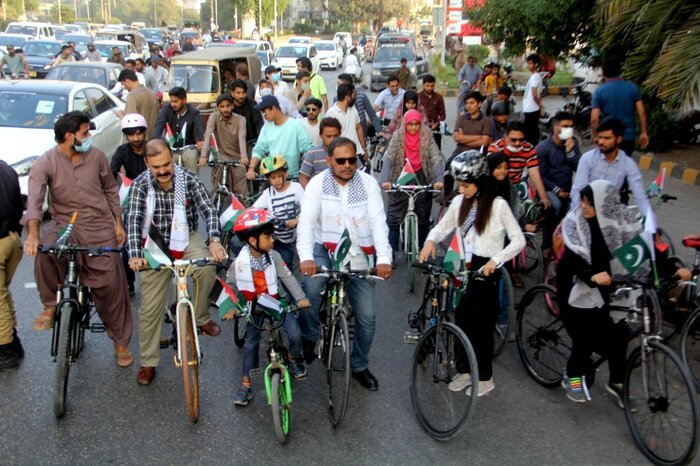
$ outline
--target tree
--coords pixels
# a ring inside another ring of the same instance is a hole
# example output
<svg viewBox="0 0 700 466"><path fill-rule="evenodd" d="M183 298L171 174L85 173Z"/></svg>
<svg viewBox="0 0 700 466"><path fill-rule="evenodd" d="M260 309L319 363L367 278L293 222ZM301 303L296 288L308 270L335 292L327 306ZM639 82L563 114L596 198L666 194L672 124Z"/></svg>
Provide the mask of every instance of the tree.
<svg viewBox="0 0 700 466"><path fill-rule="evenodd" d="M329 12L332 18L352 23L357 22L367 23L371 20L374 20L374 25L377 30L382 27L385 19L395 17L406 17L412 6L410 0L366 0L359 2L329 1Z"/></svg>
<svg viewBox="0 0 700 466"><path fill-rule="evenodd" d="M594 44L598 26L592 19L596 0L529 0L525 3L521 0L492 0L485 2L483 6L467 10L465 15L480 26L492 42L505 44L505 55L514 56L532 50L555 57L561 57L587 55Z"/></svg>
<svg viewBox="0 0 700 466"><path fill-rule="evenodd" d="M613 54L624 60L624 77L642 84L647 93L653 98L657 98L672 108L691 109L700 93L700 24L700 0L599 0L596 10L596 18L607 26L603 31L601 44L603 53L609 56Z"/></svg>
<svg viewBox="0 0 700 466"><path fill-rule="evenodd" d="M58 9L54 6L51 10L51 20L57 24L70 23L75 22L75 17L74 10L71 5L68 5L64 3L61 3L60 8L61 15L60 16L60 22L59 19Z"/></svg>

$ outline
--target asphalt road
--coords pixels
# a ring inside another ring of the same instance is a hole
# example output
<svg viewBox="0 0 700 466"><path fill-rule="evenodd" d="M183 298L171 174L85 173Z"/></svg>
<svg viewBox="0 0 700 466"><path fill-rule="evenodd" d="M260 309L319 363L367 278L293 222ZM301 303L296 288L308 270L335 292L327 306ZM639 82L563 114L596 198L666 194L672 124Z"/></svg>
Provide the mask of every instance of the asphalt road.
<svg viewBox="0 0 700 466"><path fill-rule="evenodd" d="M201 337L205 358L200 374L201 412L198 424L188 422L183 399L181 373L173 366L170 349L165 350L153 385L143 387L136 384L137 364L124 370L115 366L112 344L104 334L88 334L84 354L71 368L66 416L58 421L52 414L52 386L54 367L49 355L50 332L36 333L30 328L40 306L33 279L33 259L23 258L11 287L17 308L19 332L27 353L19 368L0 372L0 464L403 464L500 464L519 465L570 464L644 464L628 430L623 414L603 388L607 369L603 368L592 391L593 401L583 406L569 401L561 388L545 389L528 377L518 357L515 343L510 343L494 365L495 392L478 400L476 409L461 432L448 442L436 442L425 434L413 416L409 392L412 346L403 342L408 312L417 308L419 296L407 293L406 264L400 264L391 280L377 286L377 326L370 366L381 384L378 392L368 392L352 381L348 413L344 422L337 430L330 425L326 411L324 375L318 361L310 366L307 379L293 384L292 434L289 443L283 446L276 441L261 379L254 381L255 398L247 408L234 407L232 400L240 379L241 353L233 344L231 323L224 323L221 337ZM666 191L679 196L680 200L659 210L659 223L678 241L683 234L700 231L700 222L694 202L700 190L669 178ZM135 329L130 348L138 355L137 323L139 296L132 301ZM334 94L334 72L326 72L330 94ZM454 99L448 99L450 127L454 119ZM547 107L559 107L558 99L547 98ZM447 155L454 146L450 140L444 148ZM646 173L647 182L656 174ZM202 179L210 179L205 170Z"/></svg>

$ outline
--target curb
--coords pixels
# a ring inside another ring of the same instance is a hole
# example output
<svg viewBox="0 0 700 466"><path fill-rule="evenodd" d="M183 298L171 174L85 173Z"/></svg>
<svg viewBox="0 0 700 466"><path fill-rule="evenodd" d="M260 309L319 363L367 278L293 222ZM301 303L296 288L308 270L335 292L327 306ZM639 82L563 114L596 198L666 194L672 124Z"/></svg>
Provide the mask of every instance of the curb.
<svg viewBox="0 0 700 466"><path fill-rule="evenodd" d="M671 177L680 180L685 184L696 186L700 186L700 170L679 165L676 163L658 158L652 153L647 153L643 154L633 153L633 159L637 162L640 169L643 170L658 171L666 167L666 173Z"/></svg>
<svg viewBox="0 0 700 466"><path fill-rule="evenodd" d="M566 95L571 95L573 90L573 86L548 86L548 95L561 95L562 90L566 90ZM457 97L459 94L459 89L442 89L438 91L444 97ZM515 96L523 96L523 90L518 90L512 93Z"/></svg>

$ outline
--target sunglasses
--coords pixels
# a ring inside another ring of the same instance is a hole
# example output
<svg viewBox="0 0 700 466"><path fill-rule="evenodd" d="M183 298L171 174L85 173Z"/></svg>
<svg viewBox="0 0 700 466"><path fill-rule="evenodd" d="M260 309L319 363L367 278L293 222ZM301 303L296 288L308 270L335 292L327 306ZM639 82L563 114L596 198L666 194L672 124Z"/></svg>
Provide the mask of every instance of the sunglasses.
<svg viewBox="0 0 700 466"><path fill-rule="evenodd" d="M526 138L522 137L524 138L509 138L511 143L522 142L526 142Z"/></svg>
<svg viewBox="0 0 700 466"><path fill-rule="evenodd" d="M342 166L348 163L351 165L355 165L357 161L357 157L355 156L356 157L340 158L334 158L333 161L337 164Z"/></svg>
<svg viewBox="0 0 700 466"><path fill-rule="evenodd" d="M306 108L307 112L314 112L319 110L318 108L314 107L308 107Z"/></svg>

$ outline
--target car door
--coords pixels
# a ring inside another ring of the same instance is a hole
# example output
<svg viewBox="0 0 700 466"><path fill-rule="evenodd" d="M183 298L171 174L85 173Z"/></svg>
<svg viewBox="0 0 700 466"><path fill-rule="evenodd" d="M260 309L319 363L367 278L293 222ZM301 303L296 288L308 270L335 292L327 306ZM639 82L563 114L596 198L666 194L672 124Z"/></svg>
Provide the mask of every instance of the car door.
<svg viewBox="0 0 700 466"><path fill-rule="evenodd" d="M122 138L120 123L120 119L116 112L121 109L108 94L98 87L88 87L83 90L92 109L92 120L95 125L95 130L91 131L95 139L94 144L107 154L108 159L110 159L115 149L121 144Z"/></svg>

